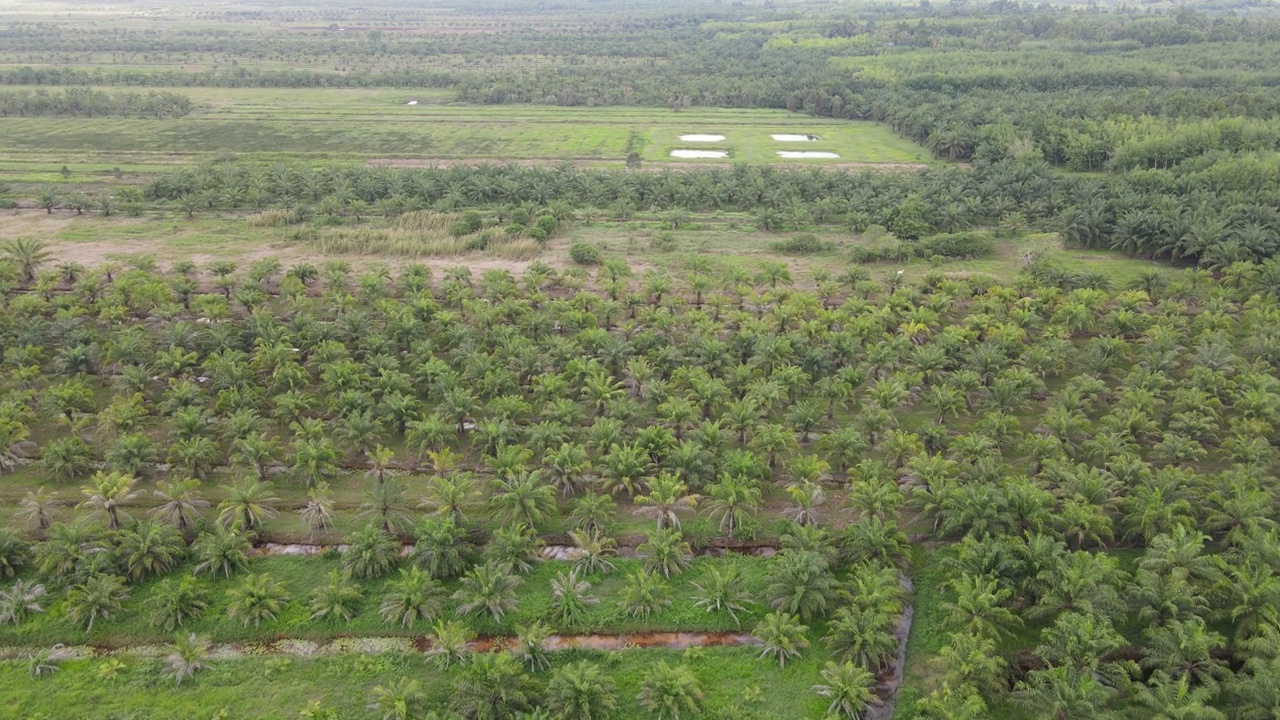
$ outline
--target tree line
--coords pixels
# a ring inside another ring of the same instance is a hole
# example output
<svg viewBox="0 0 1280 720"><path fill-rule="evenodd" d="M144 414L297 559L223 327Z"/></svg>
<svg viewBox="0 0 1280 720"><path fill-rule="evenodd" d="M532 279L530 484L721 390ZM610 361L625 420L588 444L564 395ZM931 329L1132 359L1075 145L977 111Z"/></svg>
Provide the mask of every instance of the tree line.
<svg viewBox="0 0 1280 720"><path fill-rule="evenodd" d="M0 91L0 117L92 117L113 116L159 118L186 116L196 107L190 97L167 91L130 92L126 91L102 91L84 87L74 87L61 90L40 88L34 91L24 89Z"/></svg>

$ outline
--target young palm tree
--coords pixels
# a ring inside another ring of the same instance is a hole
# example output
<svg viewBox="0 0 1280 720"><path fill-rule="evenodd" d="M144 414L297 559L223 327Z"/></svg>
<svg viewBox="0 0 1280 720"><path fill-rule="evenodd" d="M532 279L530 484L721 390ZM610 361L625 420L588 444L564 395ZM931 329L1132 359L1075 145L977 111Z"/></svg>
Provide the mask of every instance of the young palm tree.
<svg viewBox="0 0 1280 720"><path fill-rule="evenodd" d="M579 578L577 568L567 572L558 572L551 582L552 599L549 614L552 619L566 627L576 627L584 620L589 607L599 603L599 599L590 594L591 584Z"/></svg>
<svg viewBox="0 0 1280 720"><path fill-rule="evenodd" d="M418 568L414 567L406 570L402 569L399 577L390 584L378 611L386 622L399 624L403 627L408 627L421 620L429 620L435 618L442 611L444 604L443 592L435 580Z"/></svg>
<svg viewBox="0 0 1280 720"><path fill-rule="evenodd" d="M435 660L441 669L446 670L453 665L463 665L472 652L468 644L474 639L474 633L465 625L459 622L437 620L429 637L430 645L427 655Z"/></svg>
<svg viewBox="0 0 1280 720"><path fill-rule="evenodd" d="M825 503L826 496L823 488L815 482L790 483L786 488L786 492L792 500L792 505L782 510L782 516L787 518L803 526L818 525L819 513L818 508Z"/></svg>
<svg viewBox="0 0 1280 720"><path fill-rule="evenodd" d="M464 574L472 564L477 553L475 547L469 540L467 531L454 523L452 519L446 518L430 519L420 524L415 534L416 543L409 560L415 566L424 569L430 577L443 581L452 579Z"/></svg>
<svg viewBox="0 0 1280 720"><path fill-rule="evenodd" d="M275 516L276 512L271 503L279 502L279 498L268 496L269 491L264 484L255 479L247 478L229 488L227 497L218 507L219 512L218 521L225 527L235 527L245 530L254 530L265 520Z"/></svg>
<svg viewBox="0 0 1280 720"><path fill-rule="evenodd" d="M797 615L805 621L825 615L829 604L835 599L836 581L824 556L811 551L792 552L788 551L775 558L770 581L764 592L774 610Z"/></svg>
<svg viewBox="0 0 1280 720"><path fill-rule="evenodd" d="M370 694L371 701L367 708L376 712L381 720L414 720L420 717L426 701L426 696L422 691L419 681L409 678L402 678L387 686L379 685L374 687Z"/></svg>
<svg viewBox="0 0 1280 720"><path fill-rule="evenodd" d="M506 523L521 522L533 528L555 512L555 487L541 482L539 471L530 471L499 481L496 491L490 502L498 519Z"/></svg>
<svg viewBox="0 0 1280 720"><path fill-rule="evenodd" d="M574 570L585 575L610 573L617 568L607 559L617 553L617 543L613 538L594 532L590 533L576 530L569 533L575 547L582 551L579 557L574 563Z"/></svg>
<svg viewBox="0 0 1280 720"><path fill-rule="evenodd" d="M845 607L838 611L828 629L826 640L834 655L841 661L852 661L876 673L895 658L898 647L898 640L894 633L894 616L877 608L869 609L854 607Z"/></svg>
<svg viewBox="0 0 1280 720"><path fill-rule="evenodd" d="M598 720L609 717L617 708L614 683L593 664L583 660L559 668L554 672L547 686L547 704L557 717L566 720Z"/></svg>
<svg viewBox="0 0 1280 720"><path fill-rule="evenodd" d="M718 481L708 487L710 515L714 519L718 518L720 532L732 537L753 521L762 501L762 491L758 482L744 475L731 475L726 473L721 475Z"/></svg>
<svg viewBox="0 0 1280 720"><path fill-rule="evenodd" d="M370 487L356 517L360 519L377 521L383 531L389 534L396 534L413 523L404 502L405 487L397 478L385 478Z"/></svg>
<svg viewBox="0 0 1280 720"><path fill-rule="evenodd" d="M461 615L473 614L477 615L490 614L495 622L500 621L505 612L514 610L516 603L516 592L522 583L520 578L511 573L510 568L490 561L474 568L461 579L459 590L453 595L453 599L460 602L456 612Z"/></svg>
<svg viewBox="0 0 1280 720"><path fill-rule="evenodd" d="M985 637L999 638L1008 634L1021 625L1021 620L1004 605L1013 593L1007 589L997 587L995 579L961 574L949 584L956 595L955 601L942 603L941 608L950 620L950 625L960 632L966 632Z"/></svg>
<svg viewBox="0 0 1280 720"><path fill-rule="evenodd" d="M150 521L137 524L120 535L118 551L128 578L135 582L150 576L168 573L184 558L186 549L182 536L176 528Z"/></svg>
<svg viewBox="0 0 1280 720"><path fill-rule="evenodd" d="M666 583L655 574L638 571L629 574L619 597L619 603L630 616L647 619L655 612L659 612L672 606L669 589Z"/></svg>
<svg viewBox="0 0 1280 720"><path fill-rule="evenodd" d="M449 519L456 525L460 526L466 523L466 509L471 506L478 494L474 477L469 473L453 472L446 475L432 477L429 481L427 496L422 500L421 506L428 509L434 515Z"/></svg>
<svg viewBox="0 0 1280 720"><path fill-rule="evenodd" d="M194 554L198 561L194 569L195 574L221 575L228 578L234 574L248 569L248 554L252 547L250 540L237 530L216 526L212 531L201 535L194 544Z"/></svg>
<svg viewBox="0 0 1280 720"><path fill-rule="evenodd" d="M149 602L152 623L169 633L189 621L199 618L209 608L209 593L206 587L194 577L188 576L181 578L168 578L157 584Z"/></svg>
<svg viewBox="0 0 1280 720"><path fill-rule="evenodd" d="M610 495L600 495L589 491L572 501L572 509L568 518L573 528L584 533L607 535L611 530L616 521L616 503Z"/></svg>
<svg viewBox="0 0 1280 720"><path fill-rule="evenodd" d="M398 561L401 547L399 542L376 525L369 525L350 536L349 548L341 555L341 564L344 571L354 578L365 578L380 577L390 572Z"/></svg>
<svg viewBox="0 0 1280 720"><path fill-rule="evenodd" d="M330 530L333 524L334 508L333 497L327 482L321 482L308 490L308 501L298 512L303 523L308 529L310 535L313 539L317 534Z"/></svg>
<svg viewBox="0 0 1280 720"><path fill-rule="evenodd" d="M663 472L649 482L649 492L644 495L637 495L634 499L635 504L643 506L636 509L635 514L653 518L656 522L658 531L670 528L681 529L681 524L677 512L683 510L694 510L698 500L697 494L689 494L687 485L674 474Z"/></svg>
<svg viewBox="0 0 1280 720"><path fill-rule="evenodd" d="M456 680L451 693L449 703L451 710L459 716L467 718L513 718L532 709L535 699L536 688L516 658L508 653L479 653L463 670Z"/></svg>
<svg viewBox="0 0 1280 720"><path fill-rule="evenodd" d="M25 540L17 531L9 528L0 528L0 575L7 577L14 577L32 558L32 545ZM44 543L39 546L40 550L47 552L48 548L57 547L50 543Z"/></svg>
<svg viewBox="0 0 1280 720"><path fill-rule="evenodd" d="M161 503L151 511L161 521L174 526L181 532L188 530L193 522L201 518L204 510L210 506L209 502L200 498L196 494L200 483L193 478L178 478L157 482L157 489L153 493Z"/></svg>
<svg viewBox="0 0 1280 720"><path fill-rule="evenodd" d="M207 667L206 662L210 652L210 644L207 639L199 637L193 633L185 635L179 635L175 642L173 651L165 659L165 663L168 673L175 677L176 684L181 685L184 680L191 678L199 671Z"/></svg>
<svg viewBox="0 0 1280 720"><path fill-rule="evenodd" d="M85 623L87 633L92 631L93 624L99 619L109 619L122 611L124 601L130 596L123 577L111 575L94 575L67 591L65 605L68 616L78 623Z"/></svg>
<svg viewBox="0 0 1280 720"><path fill-rule="evenodd" d="M486 548L487 559L499 565L505 565L515 572L526 574L532 571L535 563L541 560L539 553L542 541L533 530L518 523L496 529Z"/></svg>
<svg viewBox="0 0 1280 720"><path fill-rule="evenodd" d="M38 240L27 238L19 238L8 241L4 246L2 257L19 269L23 282L30 283L36 281L36 274L40 266L47 262L52 256L46 243Z"/></svg>
<svg viewBox="0 0 1280 720"><path fill-rule="evenodd" d="M551 628L542 622L536 621L528 626L517 626L517 636L516 647L512 650L531 672L546 670L550 667L550 659L548 649L548 642L552 633Z"/></svg>
<svg viewBox="0 0 1280 720"><path fill-rule="evenodd" d="M349 622L357 613L364 596L358 586L338 570L334 569L328 575L325 583L317 588L313 593L309 607L311 611L310 620L318 620L337 618Z"/></svg>
<svg viewBox="0 0 1280 720"><path fill-rule="evenodd" d="M812 686L813 691L820 696L830 700L827 711L829 717L851 720L861 720L866 717L871 707L880 703L880 699L872 691L876 681L874 676L864 668L849 662L840 663L828 662L822 671L823 683Z"/></svg>
<svg viewBox="0 0 1280 720"><path fill-rule="evenodd" d="M678 530L659 530L649 534L647 542L638 547L638 552L645 557L645 571L652 573L660 573L669 579L673 574L678 575L688 568L691 561L691 549Z"/></svg>
<svg viewBox="0 0 1280 720"><path fill-rule="evenodd" d="M229 594L230 601L226 610L228 618L239 619L246 626L252 624L256 629L264 621L274 621L290 600L283 584L262 573L248 575L238 587L231 590Z"/></svg>
<svg viewBox="0 0 1280 720"><path fill-rule="evenodd" d="M796 616L784 613L773 612L766 615L751 633L764 644L758 657L763 658L772 657L778 660L780 667L784 667L787 660L799 658L804 650L808 648L810 643L807 637L809 628L802 624Z"/></svg>
<svg viewBox="0 0 1280 720"><path fill-rule="evenodd" d="M33 491L28 491L19 504L20 509L18 516L24 518L30 526L42 531L48 529L52 523L52 512L58 503L54 497L46 488L40 487Z"/></svg>
<svg viewBox="0 0 1280 720"><path fill-rule="evenodd" d="M704 581L691 583L696 592L694 596L695 606L704 608L708 613L725 612L733 619L735 625L741 625L738 613L747 611L747 607L752 601L750 594L741 587L741 576L737 568L732 566L725 568L717 566L709 568Z"/></svg>
<svg viewBox="0 0 1280 720"><path fill-rule="evenodd" d="M643 675L637 699L644 707L660 718L674 720L696 717L702 712L703 691L697 678L687 666L683 665L673 667L660 660L655 666Z"/></svg>
<svg viewBox="0 0 1280 720"><path fill-rule="evenodd" d="M46 594L45 586L41 584L31 584L23 580L18 580L8 590L0 591L0 625L18 625L30 615L44 612L44 608L40 603L41 598Z"/></svg>
<svg viewBox="0 0 1280 720"><path fill-rule="evenodd" d="M137 481L134 477L117 472L106 473L99 471L91 479L89 484L82 487L82 491L86 498L78 507L91 509L91 516L105 515L108 521L109 530L119 530L121 523L121 517L125 516L121 509L121 505L136 499L139 493L133 489Z"/></svg>

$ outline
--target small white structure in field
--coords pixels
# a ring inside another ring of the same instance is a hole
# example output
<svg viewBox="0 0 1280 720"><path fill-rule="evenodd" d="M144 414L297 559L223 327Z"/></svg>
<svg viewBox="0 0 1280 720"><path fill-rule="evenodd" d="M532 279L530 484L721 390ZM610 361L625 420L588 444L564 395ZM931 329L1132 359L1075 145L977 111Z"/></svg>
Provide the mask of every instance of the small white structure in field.
<svg viewBox="0 0 1280 720"><path fill-rule="evenodd" d="M770 136L774 141L783 142L807 142L820 140L820 136L805 134L774 134Z"/></svg>
<svg viewBox="0 0 1280 720"><path fill-rule="evenodd" d="M418 100L410 100L406 102L406 105L410 106L414 106L418 104Z"/></svg>
<svg viewBox="0 0 1280 720"><path fill-rule="evenodd" d="M689 134L680 136L681 142L705 142L709 143L725 141L726 137L724 135L714 134Z"/></svg>

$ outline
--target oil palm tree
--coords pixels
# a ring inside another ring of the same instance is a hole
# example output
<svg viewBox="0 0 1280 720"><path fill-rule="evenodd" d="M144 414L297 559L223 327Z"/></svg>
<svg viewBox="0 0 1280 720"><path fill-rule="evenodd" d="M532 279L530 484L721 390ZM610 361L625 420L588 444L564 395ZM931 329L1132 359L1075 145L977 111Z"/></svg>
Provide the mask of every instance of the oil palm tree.
<svg viewBox="0 0 1280 720"><path fill-rule="evenodd" d="M229 603L226 611L229 618L238 619L246 626L252 624L256 629L264 621L274 621L284 609L290 599L283 584L264 573L257 573L245 577L241 584L229 592Z"/></svg>
<svg viewBox="0 0 1280 720"><path fill-rule="evenodd" d="M751 596L742 586L741 574L736 567L717 567L710 568L701 582L693 582L695 606L703 608L709 613L723 612L729 614L737 627L741 621L737 613L745 613L752 602Z"/></svg>
<svg viewBox="0 0 1280 720"><path fill-rule="evenodd" d="M248 568L248 554L252 547L250 539L236 529L217 526L211 532L203 534L195 541L193 548L197 563L194 568L195 574L221 575L227 578Z"/></svg>
<svg viewBox="0 0 1280 720"><path fill-rule="evenodd" d="M784 667L788 660L799 658L804 650L810 645L807 636L809 628L799 622L799 617L785 613L767 613L751 633L763 643L759 658L775 658L779 663L780 668Z"/></svg>
<svg viewBox="0 0 1280 720"><path fill-rule="evenodd" d="M192 678L198 672L206 668L210 650L210 644L207 639L199 637L193 633L179 635L175 642L173 650L165 659L165 665L168 673L174 677L176 684L181 685L184 680Z"/></svg>
<svg viewBox="0 0 1280 720"><path fill-rule="evenodd" d="M580 578L576 568L567 572L559 571L551 581L551 601L549 616L563 626L571 628L578 626L583 622L590 607L598 604L600 599L590 594L592 584Z"/></svg>
<svg viewBox="0 0 1280 720"><path fill-rule="evenodd" d="M122 611L124 601L129 598L130 593L125 584L124 578L112 575L94 575L67 591L65 599L65 607L68 615L73 621L85 624L86 632L91 632L95 622L100 619L109 619Z"/></svg>
<svg viewBox="0 0 1280 720"><path fill-rule="evenodd" d="M401 570L400 576L391 582L379 608L379 613L386 622L409 627L422 620L430 620L436 618L444 608L444 595L436 581L417 567Z"/></svg>
<svg viewBox="0 0 1280 720"><path fill-rule="evenodd" d="M864 668L849 662L839 663L828 661L822 671L823 682L813 686L813 692L830 701L827 710L828 717L846 720L863 720L872 706L877 705L881 702L872 690L876 681L874 676Z"/></svg>
<svg viewBox="0 0 1280 720"><path fill-rule="evenodd" d="M177 478L158 482L157 489L152 492L160 502L151 512L161 521L174 526L181 532L186 532L194 521L199 520L203 515L203 511L210 506L209 502L196 495L200 483L192 478Z"/></svg>
<svg viewBox="0 0 1280 720"><path fill-rule="evenodd" d="M311 620L338 619L349 622L358 611L364 595L359 586L351 581L350 577L335 569L329 573L324 583L313 592L309 606Z"/></svg>
<svg viewBox="0 0 1280 720"><path fill-rule="evenodd" d="M695 509L699 497L695 494L689 494L687 485L677 476L671 473L662 472L650 481L647 494L635 496L634 503L643 506L634 510L635 514L653 518L656 522L658 531L670 528L680 529L681 525L678 511Z"/></svg>
<svg viewBox="0 0 1280 720"><path fill-rule="evenodd" d="M611 716L617 707L614 683L594 664L584 661L580 661L555 669L547 686L547 706L554 712L556 717L566 720L600 720Z"/></svg>
<svg viewBox="0 0 1280 720"><path fill-rule="evenodd" d="M188 576L180 578L167 578L156 585L149 602L152 623L168 632L182 626L187 622L198 618L209 608L209 594L207 589L196 577Z"/></svg>
<svg viewBox="0 0 1280 720"><path fill-rule="evenodd" d="M683 718L697 717L701 713L704 694L700 684L693 672L685 665L672 666L663 661L659 661L648 671L643 674L637 699L639 703L656 716L665 720L679 720Z"/></svg>
<svg viewBox="0 0 1280 720"><path fill-rule="evenodd" d="M139 492L134 490L136 479L132 476L117 472L108 473L100 471L93 476L88 484L82 487L82 491L86 498L78 507L91 509L90 516L106 515L109 530L118 530L121 525L121 516L128 518L121 509L122 505L132 501L139 496Z"/></svg>
<svg viewBox="0 0 1280 720"><path fill-rule="evenodd" d="M516 605L516 592L523 581L511 572L509 567L491 561L476 567L461 578L459 589L452 598L460 603L457 608L458 614L463 615L473 614L477 615L490 614L495 622L499 622L505 613L514 609Z"/></svg>
<svg viewBox="0 0 1280 720"><path fill-rule="evenodd" d="M276 511L270 504L278 502L279 498L269 495L269 491L264 484L253 478L246 478L230 487L226 498L218 507L218 522L225 527L234 527L249 531L256 529L265 520L275 516Z"/></svg>

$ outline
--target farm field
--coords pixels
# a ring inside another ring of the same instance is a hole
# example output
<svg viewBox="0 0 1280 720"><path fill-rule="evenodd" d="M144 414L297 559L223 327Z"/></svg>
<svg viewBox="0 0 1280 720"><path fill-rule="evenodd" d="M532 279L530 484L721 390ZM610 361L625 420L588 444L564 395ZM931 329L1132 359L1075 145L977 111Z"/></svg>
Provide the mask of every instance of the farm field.
<svg viewBox="0 0 1280 720"><path fill-rule="evenodd" d="M677 112L629 108L575 108L524 106L486 106L446 103L442 92L406 90L189 89L170 88L191 98L199 108L186 117L165 119L65 118L0 118L0 178L14 182L48 182L64 166L80 177L118 168L129 174L153 172L175 164L206 161L231 155L250 161L371 162L402 165L436 161L494 162L567 161L592 165L623 165L631 146L637 149L644 163L703 163L670 157L671 150L686 147L726 150L729 162L823 165L921 165L929 161L925 151L877 124L808 118L783 111L692 108ZM796 149L795 144L774 142L769 135L781 133L816 134L823 138L798 149L834 152L840 158L827 160L782 160L775 153ZM681 134L722 133L727 139L714 145L681 143Z"/></svg>

